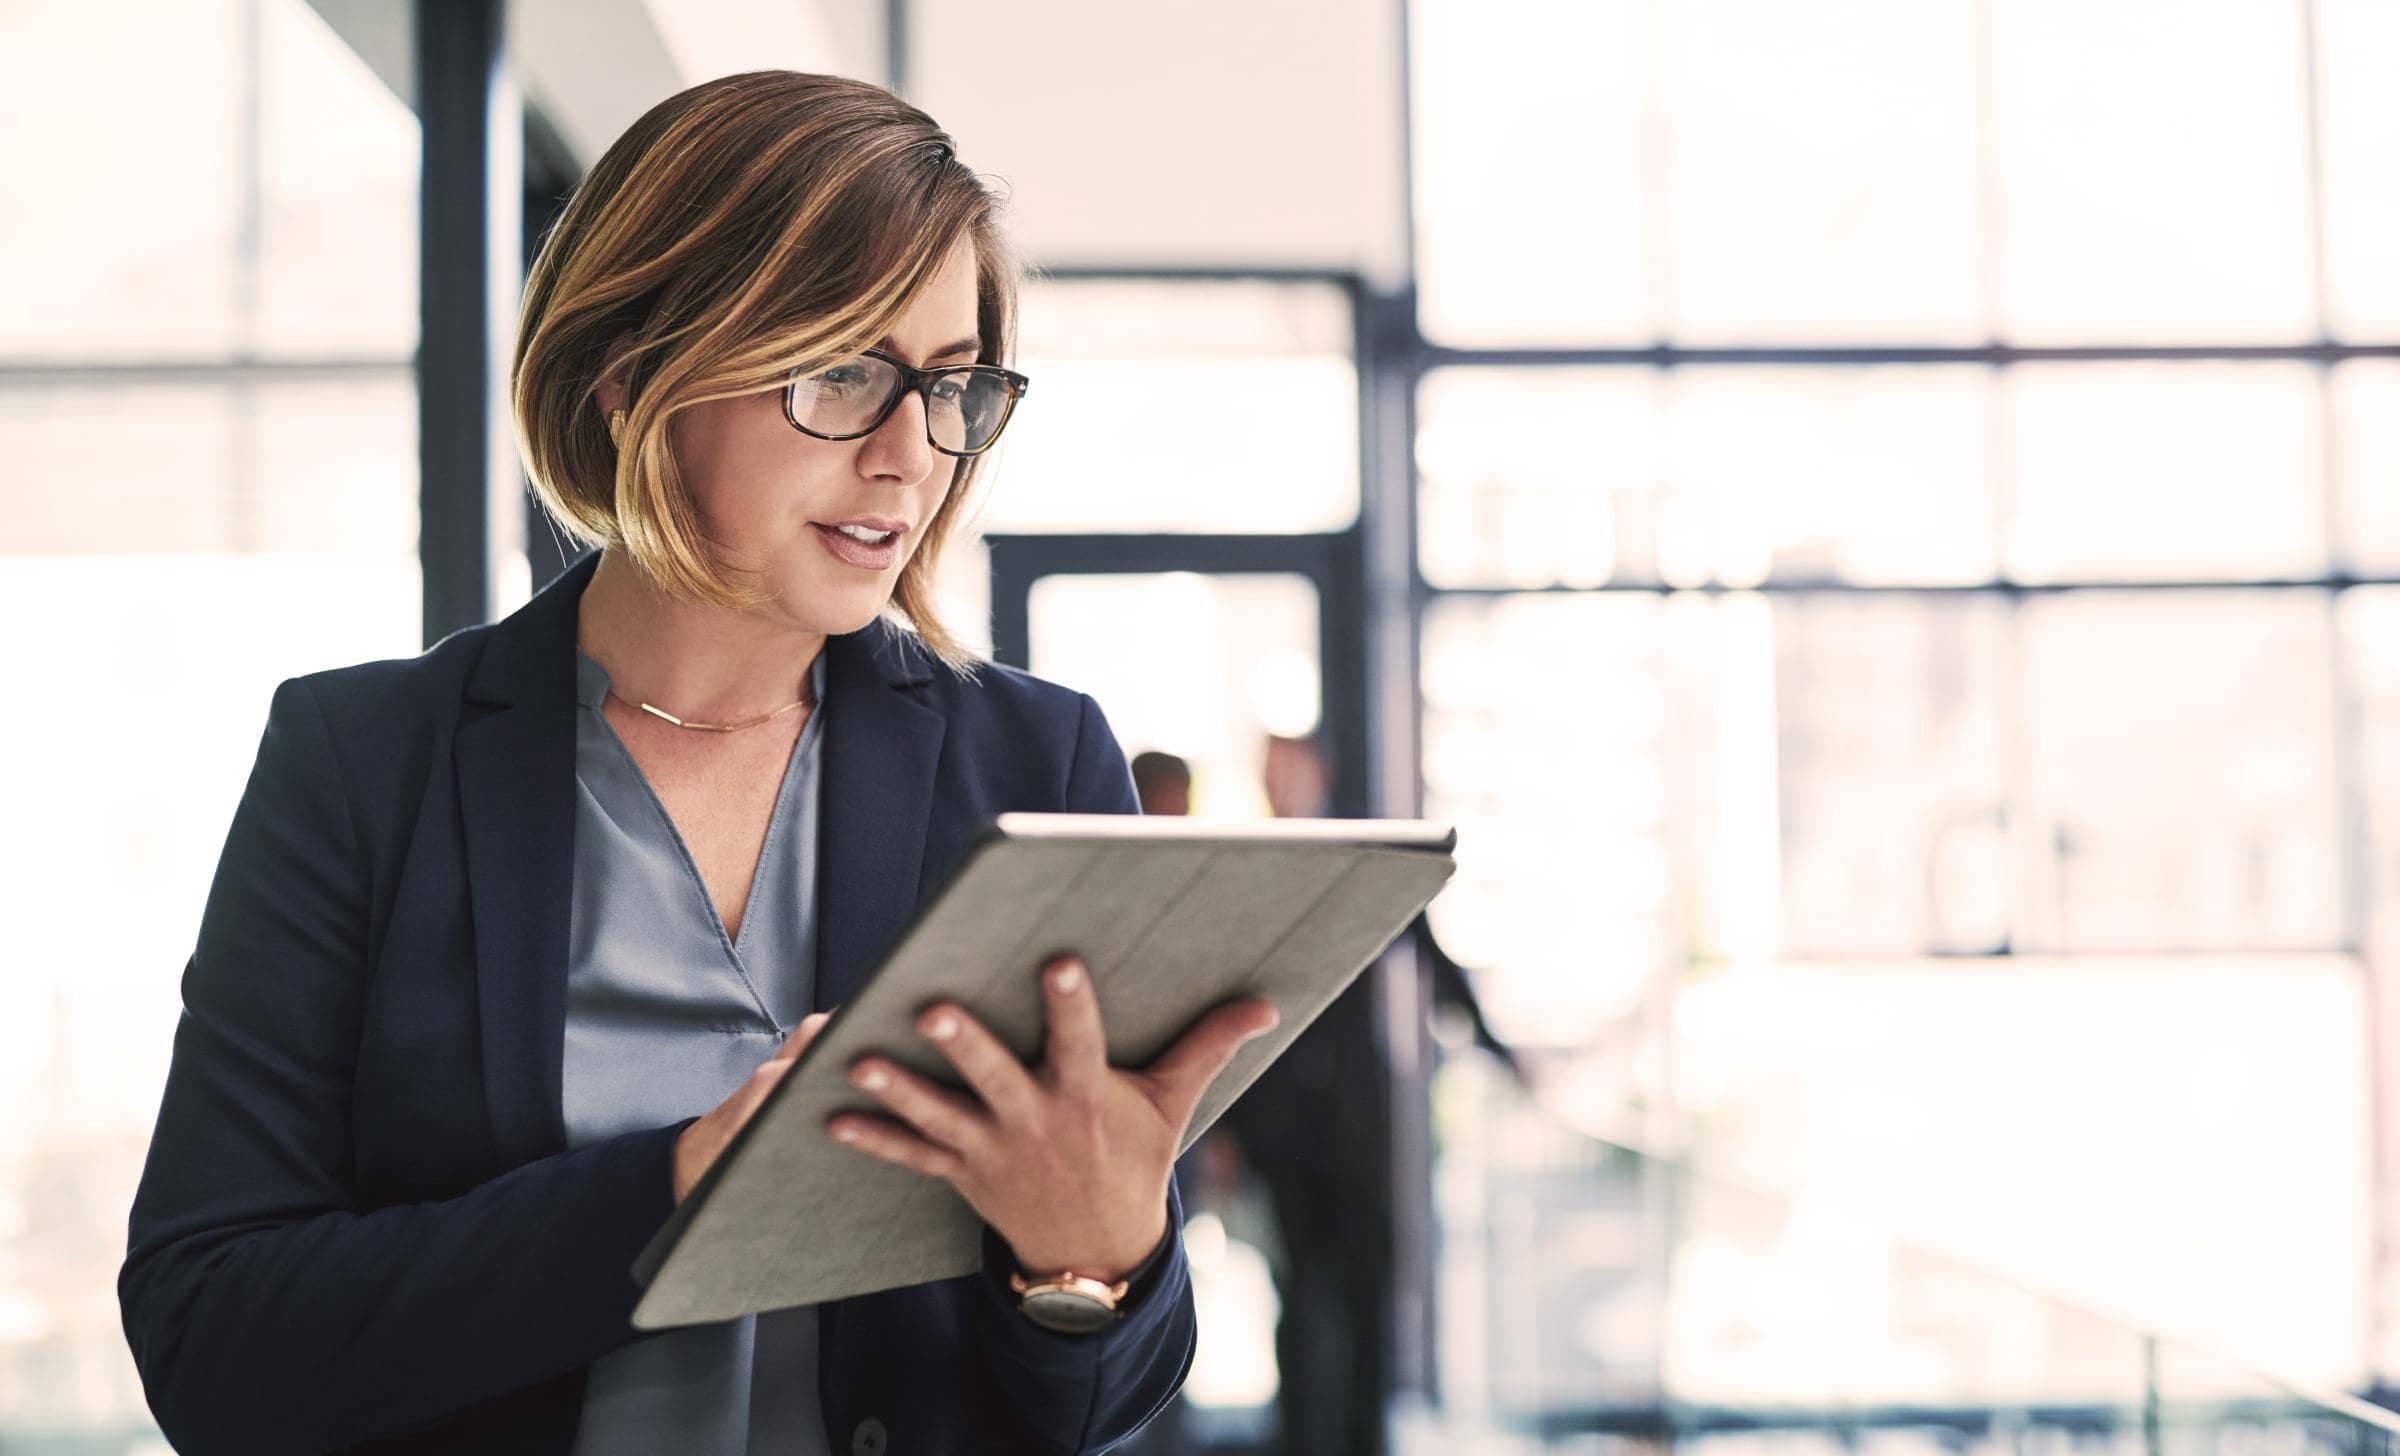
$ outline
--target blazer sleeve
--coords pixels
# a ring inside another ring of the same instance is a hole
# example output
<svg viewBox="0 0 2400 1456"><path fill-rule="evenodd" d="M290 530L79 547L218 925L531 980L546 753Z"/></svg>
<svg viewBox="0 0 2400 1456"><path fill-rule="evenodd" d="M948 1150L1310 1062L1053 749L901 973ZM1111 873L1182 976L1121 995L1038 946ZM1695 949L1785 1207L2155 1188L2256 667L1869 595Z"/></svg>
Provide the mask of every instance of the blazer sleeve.
<svg viewBox="0 0 2400 1456"><path fill-rule="evenodd" d="M1075 1336L1045 1329L1018 1313L1008 1281L1014 1254L988 1222L983 1229L983 1261L976 1304L980 1348L1045 1451L1065 1453L1099 1452L1121 1442L1153 1418L1184 1383L1196 1350L1196 1317L1189 1268L1182 1245L1182 1204L1170 1169L1167 1230L1162 1252L1129 1286L1123 1319L1099 1331ZM1080 718L1064 804L1067 812L1140 813L1129 764L1096 701L1078 693Z"/></svg>
<svg viewBox="0 0 2400 1456"><path fill-rule="evenodd" d="M168 1440L186 1454L316 1452L424 1427L524 1386L574 1370L633 1337L631 1261L670 1212L674 1126L639 1131L526 1164L444 1201L365 1209L354 1194L349 1105L366 981L368 866L323 714L304 679L276 688L255 763L228 833L182 982L183 1003L152 1143L129 1220L128 1252L117 1281L122 1321L151 1408Z"/></svg>

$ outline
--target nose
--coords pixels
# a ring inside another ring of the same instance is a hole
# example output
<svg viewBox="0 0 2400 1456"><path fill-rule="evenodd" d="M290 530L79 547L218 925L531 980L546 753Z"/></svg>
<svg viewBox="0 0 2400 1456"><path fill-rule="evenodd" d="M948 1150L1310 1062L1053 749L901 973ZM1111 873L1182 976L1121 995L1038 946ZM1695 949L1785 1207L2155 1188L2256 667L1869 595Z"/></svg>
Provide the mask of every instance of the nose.
<svg viewBox="0 0 2400 1456"><path fill-rule="evenodd" d="M860 443L859 468L863 474L911 486L924 479L932 470L936 453L929 443L924 401L920 391L911 390L902 398L882 424Z"/></svg>

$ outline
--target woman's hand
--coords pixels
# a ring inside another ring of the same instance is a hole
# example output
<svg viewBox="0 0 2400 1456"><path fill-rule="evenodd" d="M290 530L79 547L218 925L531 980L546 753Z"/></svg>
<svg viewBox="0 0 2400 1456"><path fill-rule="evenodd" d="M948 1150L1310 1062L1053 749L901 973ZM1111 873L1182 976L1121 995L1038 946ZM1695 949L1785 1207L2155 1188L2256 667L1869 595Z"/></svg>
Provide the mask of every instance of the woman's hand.
<svg viewBox="0 0 2400 1456"><path fill-rule="evenodd" d="M830 1018L826 1011L805 1016L770 1059L761 1064L740 1088L678 1136L674 1153L672 1182L675 1202L679 1205L702 1176Z"/></svg>
<svg viewBox="0 0 2400 1456"><path fill-rule="evenodd" d="M1182 1135L1202 1094L1244 1042L1272 1028L1279 1019L1271 1001L1249 996L1216 1007L1144 1071L1110 1068L1099 1006L1081 962L1068 954L1045 966L1046 1043L1044 1063L1029 1069L980 1023L953 1004L937 1004L918 1017L917 1025L963 1075L975 1098L939 1086L880 1056L864 1056L851 1067L851 1081L879 1099L896 1118L840 1114L826 1124L832 1137L886 1160L948 1181L1007 1242L1024 1269L1040 1272L1069 1270L1114 1282L1139 1265L1166 1234L1166 1190Z"/></svg>

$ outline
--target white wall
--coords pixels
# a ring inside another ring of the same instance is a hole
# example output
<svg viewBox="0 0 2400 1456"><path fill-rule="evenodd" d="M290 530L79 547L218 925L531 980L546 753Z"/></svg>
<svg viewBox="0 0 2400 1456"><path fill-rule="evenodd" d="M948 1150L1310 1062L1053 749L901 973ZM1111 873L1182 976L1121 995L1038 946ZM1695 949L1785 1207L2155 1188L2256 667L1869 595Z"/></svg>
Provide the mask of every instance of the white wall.
<svg viewBox="0 0 2400 1456"><path fill-rule="evenodd" d="M1388 277L1404 253L1398 3L1393 0L1150 0L1047 0L1039 5L987 6L916 0L908 43L908 92L959 139L964 161L1011 184L1018 234L1040 265L1228 265L1351 269Z"/></svg>

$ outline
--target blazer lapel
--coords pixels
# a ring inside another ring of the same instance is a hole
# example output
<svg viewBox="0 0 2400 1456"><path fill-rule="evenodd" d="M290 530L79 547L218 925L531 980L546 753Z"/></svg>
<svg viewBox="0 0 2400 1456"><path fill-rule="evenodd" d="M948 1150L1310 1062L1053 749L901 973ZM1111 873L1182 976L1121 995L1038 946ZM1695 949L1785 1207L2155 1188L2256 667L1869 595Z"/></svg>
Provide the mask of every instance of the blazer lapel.
<svg viewBox="0 0 2400 1456"><path fill-rule="evenodd" d="M504 1166L515 1166L566 1149L562 1095L565 992L573 869L575 719L574 650L580 596L600 557L591 550L492 630L466 691L467 702L498 708L461 725L454 746L477 970L484 1082L493 1135Z"/></svg>
<svg viewBox="0 0 2400 1456"><path fill-rule="evenodd" d="M506 1167L566 1150L562 1081L574 846L575 646L579 598L600 558L595 549L582 555L529 602L494 626L465 692L473 717L459 728L454 746L477 972L485 1087L494 1140ZM920 645L879 617L858 632L828 638L817 861L818 935L814 1007L820 1011L849 998L905 926L916 907L946 717L921 693L936 666Z"/></svg>
<svg viewBox="0 0 2400 1456"><path fill-rule="evenodd" d="M817 960L813 1009L826 1010L851 996L904 928L916 908L946 717L920 691L932 679L933 661L909 636L879 618L857 633L829 638L817 862Z"/></svg>

